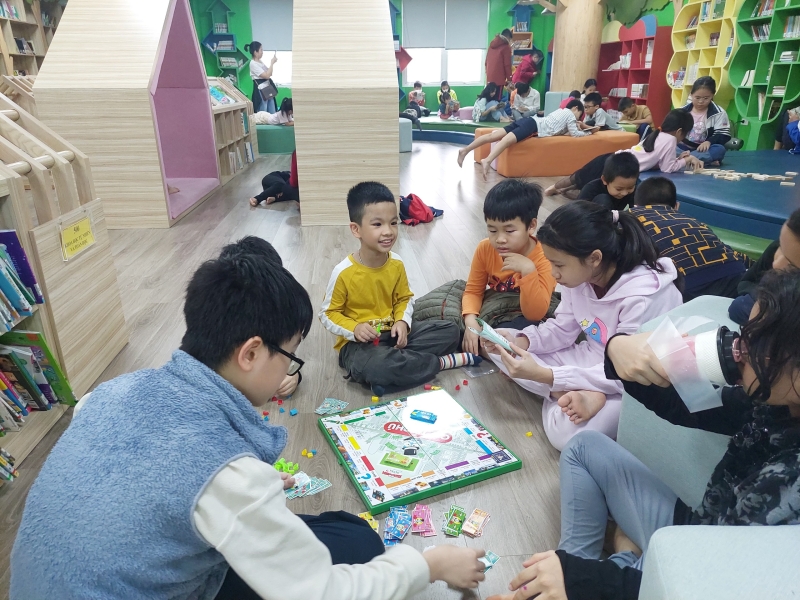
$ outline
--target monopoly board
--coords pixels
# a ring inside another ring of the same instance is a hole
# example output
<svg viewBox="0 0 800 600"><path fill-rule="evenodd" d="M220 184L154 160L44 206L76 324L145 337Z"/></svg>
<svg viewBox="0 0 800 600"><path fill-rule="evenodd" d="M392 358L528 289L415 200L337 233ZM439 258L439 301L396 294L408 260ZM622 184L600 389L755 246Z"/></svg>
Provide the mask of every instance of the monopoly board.
<svg viewBox="0 0 800 600"><path fill-rule="evenodd" d="M320 418L318 423L370 512L378 514L398 505L411 503L521 468L522 463L506 446L473 417L444 390L436 390L334 415ZM427 411L437 416L434 424L410 418L413 410Z"/></svg>

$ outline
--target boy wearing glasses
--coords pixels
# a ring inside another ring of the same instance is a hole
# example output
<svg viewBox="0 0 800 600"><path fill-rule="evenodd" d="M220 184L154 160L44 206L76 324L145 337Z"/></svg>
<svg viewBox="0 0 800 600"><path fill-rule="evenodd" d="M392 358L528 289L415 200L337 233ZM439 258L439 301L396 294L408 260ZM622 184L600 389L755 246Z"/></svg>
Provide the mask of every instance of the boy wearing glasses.
<svg viewBox="0 0 800 600"><path fill-rule="evenodd" d="M460 587L475 587L483 577L482 551L440 545L422 555L406 545L385 552L380 539L364 521L343 512L298 517L288 510L284 493L295 481L272 467L286 445L287 430L262 421L254 407L267 403L286 376L298 372L304 363L294 353L309 330L313 314L308 294L291 275L262 252L249 253L246 243L224 249L221 257L204 263L194 274L187 289L184 311L187 329L180 348L165 366L124 375L98 386L51 452L29 494L11 558L10 599L60 598L236 600L399 599L414 596L438 578ZM67 519L47 518L57 505L70 508Z"/></svg>
<svg viewBox="0 0 800 600"><path fill-rule="evenodd" d="M321 323L337 337L334 349L339 352L339 364L353 381L370 386L373 395L378 396L420 385L434 378L439 371L482 362L481 357L467 353L457 353L461 329L452 321L430 320L412 324L414 295L410 288L402 259L391 250L397 240L399 219L395 196L385 185L375 182L362 182L350 189L347 196L351 232L360 242L360 250L348 256L333 269L319 315Z"/></svg>

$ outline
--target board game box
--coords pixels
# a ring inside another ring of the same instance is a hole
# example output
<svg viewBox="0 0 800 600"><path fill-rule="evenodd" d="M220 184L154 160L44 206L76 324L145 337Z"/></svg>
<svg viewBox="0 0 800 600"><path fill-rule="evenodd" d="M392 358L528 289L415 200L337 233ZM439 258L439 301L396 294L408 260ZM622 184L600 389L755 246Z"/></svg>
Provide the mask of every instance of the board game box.
<svg viewBox="0 0 800 600"><path fill-rule="evenodd" d="M391 507L414 502L522 468L522 461L445 391L437 390L320 418L318 424L360 495L366 507L373 515L387 511ZM436 416L435 422L431 423L410 418L413 411L425 411Z"/></svg>

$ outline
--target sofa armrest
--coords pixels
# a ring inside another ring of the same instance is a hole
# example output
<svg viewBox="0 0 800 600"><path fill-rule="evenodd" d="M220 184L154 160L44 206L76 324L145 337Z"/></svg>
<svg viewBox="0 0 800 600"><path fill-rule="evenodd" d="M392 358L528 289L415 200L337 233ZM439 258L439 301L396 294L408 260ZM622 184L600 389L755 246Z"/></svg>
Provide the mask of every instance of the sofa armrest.
<svg viewBox="0 0 800 600"><path fill-rule="evenodd" d="M800 598L800 525L787 525L774 527L696 526L676 526L664 528L656 532L651 539L645 561L639 600L729 600L733 599L764 600Z"/></svg>

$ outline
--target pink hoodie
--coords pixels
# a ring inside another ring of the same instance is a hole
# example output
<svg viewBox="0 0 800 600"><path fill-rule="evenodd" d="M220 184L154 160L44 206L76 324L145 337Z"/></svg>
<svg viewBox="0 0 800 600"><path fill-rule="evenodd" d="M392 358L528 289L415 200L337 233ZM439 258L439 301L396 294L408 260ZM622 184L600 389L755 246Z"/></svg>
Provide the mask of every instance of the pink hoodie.
<svg viewBox="0 0 800 600"><path fill-rule="evenodd" d="M604 297L598 299L592 286L586 282L575 288L563 288L561 302L555 312L555 317L540 325L526 328L518 335L525 335L530 341L529 351L543 364L552 368L554 379L553 391L594 390L610 395L622 394L621 382L607 380L604 371L604 356L605 346L609 339L618 333L634 334L642 324L682 304L682 296L673 283L678 274L672 260L663 257L658 261L664 272L658 273L643 265L621 276ZM583 330L588 340L576 345L575 340Z"/></svg>
<svg viewBox="0 0 800 600"><path fill-rule="evenodd" d="M685 169L686 165L685 159L677 159L677 139L672 135L665 133L659 133L654 144L654 150L649 153L645 151L640 143L630 149L617 152L631 152L636 157L640 164L640 171L645 171L653 169L657 167L663 172L670 173Z"/></svg>

